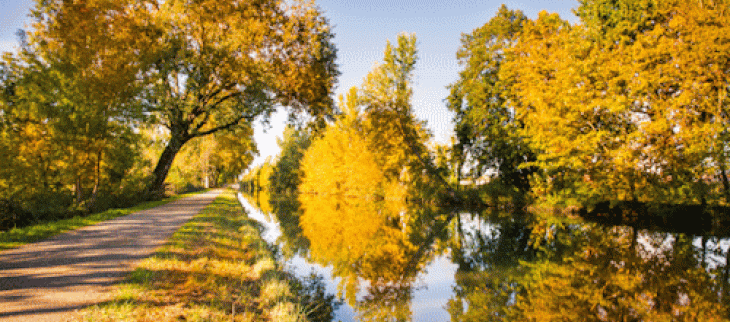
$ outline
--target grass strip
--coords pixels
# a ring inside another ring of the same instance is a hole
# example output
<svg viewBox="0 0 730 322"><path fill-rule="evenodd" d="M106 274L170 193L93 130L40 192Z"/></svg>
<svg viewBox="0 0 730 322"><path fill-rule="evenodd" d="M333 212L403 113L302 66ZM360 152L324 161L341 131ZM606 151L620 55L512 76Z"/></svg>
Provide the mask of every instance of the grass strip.
<svg viewBox="0 0 730 322"><path fill-rule="evenodd" d="M42 240L62 233L98 223L104 221L131 214L140 211L163 205L205 191L200 191L191 193L178 195L157 201L145 202L130 208L113 209L85 216L77 216L70 218L56 221L46 222L20 228L16 228L6 231L0 233L0 250L14 248L30 243Z"/></svg>
<svg viewBox="0 0 730 322"><path fill-rule="evenodd" d="M77 321L295 321L305 321L317 310L327 309L326 315L331 316L333 306L321 305L321 298L330 299L326 295L317 300L307 294L325 295L323 286L312 288L295 279L292 275L283 271L276 262L273 248L261 238L262 225L248 217L232 190L226 190L199 214L184 225L171 237L167 244L149 258L142 261L136 270L129 274L126 281L115 287L113 300L87 308L78 314ZM301 299L311 299L311 305Z"/></svg>

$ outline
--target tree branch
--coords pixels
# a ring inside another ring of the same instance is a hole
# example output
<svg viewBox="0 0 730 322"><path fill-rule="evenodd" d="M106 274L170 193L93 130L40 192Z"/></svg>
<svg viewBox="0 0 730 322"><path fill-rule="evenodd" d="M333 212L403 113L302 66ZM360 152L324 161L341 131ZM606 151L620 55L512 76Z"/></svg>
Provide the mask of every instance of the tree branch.
<svg viewBox="0 0 730 322"><path fill-rule="evenodd" d="M207 135L214 133L218 131L231 129L232 128L238 125L242 120L246 120L251 121L252 117L250 116L242 115L244 116L237 117L235 120L223 125L201 132L195 133L191 133L192 138L193 137L199 137Z"/></svg>
<svg viewBox="0 0 730 322"><path fill-rule="evenodd" d="M210 115L209 111L205 111L205 114L202 121L196 126L195 125L194 131L198 131L199 130L206 124L207 120L210 116Z"/></svg>
<svg viewBox="0 0 730 322"><path fill-rule="evenodd" d="M233 92L229 94L222 97L214 103L210 105L212 106L216 106L220 104L229 99L239 95L241 93L237 92Z"/></svg>

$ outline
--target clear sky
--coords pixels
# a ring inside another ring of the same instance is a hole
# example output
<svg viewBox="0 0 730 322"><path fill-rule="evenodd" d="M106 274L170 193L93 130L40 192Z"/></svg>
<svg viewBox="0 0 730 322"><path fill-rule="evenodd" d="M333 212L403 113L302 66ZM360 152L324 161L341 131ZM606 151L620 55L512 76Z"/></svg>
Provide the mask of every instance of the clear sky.
<svg viewBox="0 0 730 322"><path fill-rule="evenodd" d="M399 32L416 33L419 59L416 65L413 103L416 116L425 121L437 141L447 143L451 134L453 115L445 108L444 100L448 94L446 87L457 79L460 68L455 55L459 47L462 33L468 33L481 26L491 18L502 3L513 9L522 9L529 18L536 18L540 11L557 12L562 17L572 22L577 20L570 10L578 6L577 0L490 1L486 0L367 0L352 1L343 0L317 0L317 4L322 8L334 27L336 45L338 49L338 64L342 74L336 92L343 93L353 86L359 86L362 80L375 64L382 60L386 40L394 41ZM0 0L0 51L12 50L17 42L15 32L30 20L26 17L34 0ZM266 157L278 154L276 137L282 134L285 115L280 113L274 116L271 127L265 133L259 124L254 134L261 154L254 163L262 162Z"/></svg>

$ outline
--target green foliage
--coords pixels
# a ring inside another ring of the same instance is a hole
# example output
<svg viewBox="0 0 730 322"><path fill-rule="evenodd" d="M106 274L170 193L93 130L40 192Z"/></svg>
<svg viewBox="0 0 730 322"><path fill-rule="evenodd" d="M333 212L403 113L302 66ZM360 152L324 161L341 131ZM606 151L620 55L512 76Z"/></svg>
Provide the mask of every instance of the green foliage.
<svg viewBox="0 0 730 322"><path fill-rule="evenodd" d="M520 40L520 32L527 19L521 11L508 10L504 4L491 20L471 33L462 36L462 46L457 53L457 57L464 68L460 73L459 80L450 86L450 95L447 101L449 108L455 112L455 131L457 142L453 145L454 153L453 157L459 165L457 169L459 180L462 176L462 170L466 170L465 176L476 180L494 170L497 179L507 186L513 186L525 192L529 190L529 175L534 171L523 164L534 159L533 153L518 133L523 124L515 118L514 106L509 101L511 93L511 79L503 75L502 67L507 50Z"/></svg>
<svg viewBox="0 0 730 322"><path fill-rule="evenodd" d="M580 0L580 5L575 11L576 14L590 31L591 39L595 41L601 41L611 43L618 43L627 44L633 42L639 34L652 29L662 20L667 18L660 13L660 0Z"/></svg>
<svg viewBox="0 0 730 322"><path fill-rule="evenodd" d="M265 121L275 105L290 106L294 112L308 113L318 120L326 118L332 111L330 93L337 74L334 58L336 53L327 21L312 3L271 1L234 3L213 0L193 5L183 1L150 2L93 0L78 2L38 1L32 12L33 31L19 33L22 49L16 54L5 53L0 64L0 160L5 166L0 171L0 190L4 204L31 221L39 218L99 210L129 204L144 190L159 192L178 151L191 139L216 134L205 141L195 143L176 167L177 185L198 184L201 177L215 184L230 181L247 167L256 151L252 141L251 123L259 116ZM147 144L149 128L167 127L168 135L156 135L160 148ZM156 151L157 167L150 168L150 158Z"/></svg>
<svg viewBox="0 0 730 322"><path fill-rule="evenodd" d="M100 80L87 70L90 66L69 62L67 51L49 52L48 44L34 36L17 55L5 54L0 65L2 94L0 98L0 130L3 167L0 171L0 191L7 200L35 217L62 216L66 213L95 211L126 205L124 194L136 194L135 186L140 178L129 174L140 160L139 146L140 136L132 130L129 122L118 109L124 102L104 91L91 91L90 83Z"/></svg>
<svg viewBox="0 0 730 322"><path fill-rule="evenodd" d="M249 2L209 0L193 4L186 1L147 2L94 0L79 2L53 0L39 1L34 11L34 29L25 48L23 61L57 72L66 79L50 79L52 83L68 84L69 90L57 93L50 87L48 103L54 107L55 116L67 119L65 130L78 129L99 133L109 120L125 122L136 120L168 128L169 137L153 171L150 192L160 192L177 153L191 139L219 132L250 137L246 131L257 117L266 120L277 105L290 107L293 112L308 113L321 123L332 113L331 93L337 74L335 62L336 50L331 42L333 36L328 23L313 3L304 1L287 2L276 0ZM219 161L229 163L228 169L218 168L218 174L228 178L248 163L218 155ZM232 140L222 140L221 145L238 150L251 146ZM76 148L87 153L89 143Z"/></svg>
<svg viewBox="0 0 730 322"><path fill-rule="evenodd" d="M404 168L413 167L420 162L427 152L425 145L429 135L425 132L425 124L415 118L411 104L413 73L417 59L416 38L414 34L399 34L397 40L397 47L393 47L388 40L385 48L383 64L376 66L365 78L361 87L356 94L346 97L351 101L344 104L355 104L357 110L361 111L362 129L370 142L372 149L376 154L378 164L383 170L389 179L401 179Z"/></svg>
<svg viewBox="0 0 730 322"><path fill-rule="evenodd" d="M289 125L284 131L283 138L277 139L277 143L281 151L273 170L269 179L271 183L271 192L275 194L290 193L296 191L301 182L302 174L300 167L305 152L309 147L311 143L311 134L303 129L296 129Z"/></svg>
<svg viewBox="0 0 730 322"><path fill-rule="evenodd" d="M270 156L265 161L257 166L248 170L241 181L243 184L243 190L253 193L262 192L268 194L271 190L272 183L271 183L270 179L274 170L275 165Z"/></svg>

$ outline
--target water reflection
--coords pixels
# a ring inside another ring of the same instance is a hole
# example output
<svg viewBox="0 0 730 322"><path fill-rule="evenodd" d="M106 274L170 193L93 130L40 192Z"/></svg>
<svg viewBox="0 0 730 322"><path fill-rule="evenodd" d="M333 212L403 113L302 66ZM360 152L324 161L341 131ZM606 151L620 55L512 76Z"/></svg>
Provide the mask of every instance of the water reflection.
<svg viewBox="0 0 730 322"><path fill-rule="evenodd" d="M728 241L710 236L697 236L680 233L682 227L675 227L668 232L654 231L626 226L608 226L574 219L566 220L543 214L507 213L490 210L472 211L410 206L402 203L351 198L305 196L282 198L261 206L265 199L258 196L261 209L270 209L270 215L278 221L281 232L278 242L285 257L300 256L310 262L330 267L340 293L361 321L394 321L433 320L434 315L418 316L426 308L416 299L424 289L436 287L427 276L446 273L448 287L435 297L443 303L435 308L454 321L586 321L728 321L729 300L727 253ZM444 269L443 263L449 263L455 270Z"/></svg>
<svg viewBox="0 0 730 322"><path fill-rule="evenodd" d="M521 283L523 288L511 310L516 318L546 321L553 317L575 320L587 317L605 321L666 321L679 320L696 321L727 320L727 296L722 296L727 287L724 262L715 262L708 268L706 252L695 246L693 237L677 233L651 232L624 226L605 227L594 224L577 224L550 228L539 260L522 265L527 268Z"/></svg>
<svg viewBox="0 0 730 322"><path fill-rule="evenodd" d="M412 314L410 308L416 275L434 255L428 239L433 240L432 226L433 215L407 211L405 204L389 201L381 201L377 202L354 198L300 196L303 211L300 223L303 235L310 241L310 246L308 259L322 265L331 265L335 276L341 279L339 287L350 305L355 308L362 320L385 320L406 321ZM424 218L432 219L424 226Z"/></svg>
<svg viewBox="0 0 730 322"><path fill-rule="evenodd" d="M508 215L487 211L480 214L463 214L455 219L460 220L454 226L449 247L452 251L454 261L460 265L455 277L454 294L447 305L452 321L501 321L507 317L508 310L515 302L516 297L521 289L520 280L525 274L526 269L521 263L533 262L538 255L538 250L531 241L533 229L529 215L525 213Z"/></svg>

